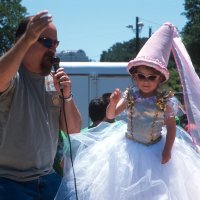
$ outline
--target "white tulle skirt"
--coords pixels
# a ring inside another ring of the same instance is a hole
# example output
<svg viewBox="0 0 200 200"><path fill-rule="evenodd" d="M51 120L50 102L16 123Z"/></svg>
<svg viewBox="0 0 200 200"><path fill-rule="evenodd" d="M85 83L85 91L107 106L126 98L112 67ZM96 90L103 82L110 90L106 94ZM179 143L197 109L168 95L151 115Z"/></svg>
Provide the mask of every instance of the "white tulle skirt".
<svg viewBox="0 0 200 200"><path fill-rule="evenodd" d="M105 123L99 127L97 127L95 132L89 132L84 135L80 134L74 135L72 138L73 151L77 153L73 163L76 181L78 200L196 200L200 199L200 155L193 146L189 135L179 127L177 127L177 136L173 147L171 160L166 164L161 164L162 153L165 142L165 131L163 131L162 138L158 143L148 146L143 145L130 140L125 137L126 127L126 123L120 122L114 124L110 124ZM67 155L66 157L65 164L65 175L57 194L55 200L76 200L73 171L70 167L71 165Z"/></svg>

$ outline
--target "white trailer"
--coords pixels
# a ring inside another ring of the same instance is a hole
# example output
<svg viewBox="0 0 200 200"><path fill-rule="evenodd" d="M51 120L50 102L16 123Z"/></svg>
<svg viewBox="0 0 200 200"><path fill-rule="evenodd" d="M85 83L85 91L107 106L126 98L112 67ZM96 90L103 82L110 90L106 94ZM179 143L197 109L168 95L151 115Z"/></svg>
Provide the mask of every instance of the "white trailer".
<svg viewBox="0 0 200 200"><path fill-rule="evenodd" d="M82 124L82 128L86 127L90 124L90 120L88 116L88 106L91 99L102 96L103 93L112 92L115 88L119 88L122 92L129 86L133 84L130 76L127 71L127 63L123 62L61 62L59 66L64 67L65 71L69 76L72 82L72 92L76 103L78 108L81 113L83 122Z"/></svg>

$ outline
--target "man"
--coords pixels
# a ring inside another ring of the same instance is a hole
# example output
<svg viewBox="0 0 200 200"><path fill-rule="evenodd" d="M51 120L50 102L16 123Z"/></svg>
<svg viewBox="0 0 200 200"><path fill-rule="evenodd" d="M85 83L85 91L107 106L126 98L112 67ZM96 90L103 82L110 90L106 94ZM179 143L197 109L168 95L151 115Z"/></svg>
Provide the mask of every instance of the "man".
<svg viewBox="0 0 200 200"><path fill-rule="evenodd" d="M38 199L49 200L53 199L60 184L61 179L54 171L52 167L56 151L59 130L69 133L75 133L80 132L81 122L80 114L76 107L71 94L71 83L69 78L62 67L55 72L50 74L54 56L58 44L56 28L52 22L52 18L46 10L26 19L19 27L16 34L17 38L16 44L4 55L0 59L0 196L1 200L8 200L12 199L19 200L27 200ZM54 83L53 87L50 83Z"/></svg>

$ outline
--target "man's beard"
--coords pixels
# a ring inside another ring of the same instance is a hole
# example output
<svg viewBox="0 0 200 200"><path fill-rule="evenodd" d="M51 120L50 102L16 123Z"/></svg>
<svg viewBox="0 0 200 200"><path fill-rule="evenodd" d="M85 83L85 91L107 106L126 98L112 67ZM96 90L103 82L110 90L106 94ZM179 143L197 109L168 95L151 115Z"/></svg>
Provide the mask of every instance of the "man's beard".
<svg viewBox="0 0 200 200"><path fill-rule="evenodd" d="M41 75L44 76L49 75L51 71L52 67L52 62L53 58L55 55L52 51L48 51L48 52L44 54L42 59L41 62L40 66L41 70Z"/></svg>

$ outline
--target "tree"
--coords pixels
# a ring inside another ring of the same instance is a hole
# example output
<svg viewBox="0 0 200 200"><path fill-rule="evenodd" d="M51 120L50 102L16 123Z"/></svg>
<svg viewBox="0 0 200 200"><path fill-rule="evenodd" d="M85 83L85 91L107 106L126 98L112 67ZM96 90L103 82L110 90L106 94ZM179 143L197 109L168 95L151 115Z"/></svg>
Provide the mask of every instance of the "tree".
<svg viewBox="0 0 200 200"><path fill-rule="evenodd" d="M119 43L114 44L111 48L108 49L108 51L103 51L101 55L100 60L102 62L107 62L105 61L112 62L127 62L136 56L136 43L135 39L132 39L127 42ZM140 43L143 44L146 42L147 38L142 38L141 40L140 38Z"/></svg>
<svg viewBox="0 0 200 200"><path fill-rule="evenodd" d="M26 8L21 5L21 0L0 0L0 55L1 55L11 48L15 40L15 34L14 34L17 28L19 21L20 21L24 18L27 13L27 12Z"/></svg>
<svg viewBox="0 0 200 200"><path fill-rule="evenodd" d="M170 73L169 79L165 85L164 83L164 87L167 91L171 90L175 92L182 92L182 88L180 80L176 66L175 61L173 56L171 55L168 63L168 67L169 75Z"/></svg>
<svg viewBox="0 0 200 200"><path fill-rule="evenodd" d="M183 35L183 40L186 46L193 63L196 70L199 75L200 73L200 58L199 54L200 50L200 9L200 0L185 0L184 9L185 7L185 12L183 13L186 17L188 20L188 21L184 27L183 30L182 37Z"/></svg>

